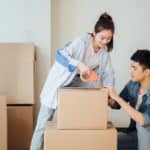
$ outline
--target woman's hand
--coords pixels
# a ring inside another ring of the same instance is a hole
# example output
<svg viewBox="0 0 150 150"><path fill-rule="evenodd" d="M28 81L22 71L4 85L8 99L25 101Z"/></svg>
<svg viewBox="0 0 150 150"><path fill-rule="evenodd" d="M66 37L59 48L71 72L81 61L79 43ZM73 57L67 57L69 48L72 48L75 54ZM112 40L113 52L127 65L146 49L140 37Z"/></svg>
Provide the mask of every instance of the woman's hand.
<svg viewBox="0 0 150 150"><path fill-rule="evenodd" d="M85 63L80 62L77 67L78 67L79 71L80 69L80 74L87 73L89 73L89 69L90 71L89 67L84 64Z"/></svg>
<svg viewBox="0 0 150 150"><path fill-rule="evenodd" d="M80 62L78 65L78 67L80 71L80 76L83 81L85 80L85 81L89 78L90 74L90 71L89 67L84 64L85 63Z"/></svg>

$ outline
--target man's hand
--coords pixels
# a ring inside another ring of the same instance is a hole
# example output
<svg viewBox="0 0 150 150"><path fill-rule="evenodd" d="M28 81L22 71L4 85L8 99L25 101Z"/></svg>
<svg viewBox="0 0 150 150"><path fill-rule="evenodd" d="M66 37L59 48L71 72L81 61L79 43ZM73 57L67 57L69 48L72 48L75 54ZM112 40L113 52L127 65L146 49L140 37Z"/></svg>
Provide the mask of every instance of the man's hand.
<svg viewBox="0 0 150 150"><path fill-rule="evenodd" d="M115 99L114 101L113 99L109 97L108 100L108 106L113 107L115 103Z"/></svg>
<svg viewBox="0 0 150 150"><path fill-rule="evenodd" d="M119 97L115 90L112 88L108 88L108 90L110 98L117 102L117 101Z"/></svg>

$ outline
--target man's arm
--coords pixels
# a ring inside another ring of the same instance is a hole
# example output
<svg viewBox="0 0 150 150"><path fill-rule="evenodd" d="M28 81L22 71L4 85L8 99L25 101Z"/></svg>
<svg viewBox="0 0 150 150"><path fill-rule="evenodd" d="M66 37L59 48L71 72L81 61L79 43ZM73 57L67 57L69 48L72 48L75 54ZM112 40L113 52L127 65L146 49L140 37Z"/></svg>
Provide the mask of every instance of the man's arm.
<svg viewBox="0 0 150 150"><path fill-rule="evenodd" d="M113 99L122 107L124 111L126 111L129 116L138 124L141 126L145 125L144 124L144 117L142 113L138 111L127 103L126 100L125 100L119 96L117 94L113 89L109 89L109 96Z"/></svg>
<svg viewBox="0 0 150 150"><path fill-rule="evenodd" d="M130 85L130 80L125 86L121 92L120 93L120 97L121 97L127 102L129 102L129 97L128 88L129 83ZM109 106L113 109L120 109L121 107L118 103L109 96L108 103ZM109 88L109 87L108 86L108 88Z"/></svg>

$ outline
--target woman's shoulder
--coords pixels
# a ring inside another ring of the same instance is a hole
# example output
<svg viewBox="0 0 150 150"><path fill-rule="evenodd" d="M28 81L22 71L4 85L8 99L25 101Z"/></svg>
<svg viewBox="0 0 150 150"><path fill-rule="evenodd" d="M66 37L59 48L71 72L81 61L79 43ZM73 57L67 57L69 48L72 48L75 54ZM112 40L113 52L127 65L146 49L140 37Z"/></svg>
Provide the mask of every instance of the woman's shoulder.
<svg viewBox="0 0 150 150"><path fill-rule="evenodd" d="M86 34L79 36L74 39L73 41L87 42L89 42L90 38L91 40L91 35L89 34Z"/></svg>
<svg viewBox="0 0 150 150"><path fill-rule="evenodd" d="M79 36L75 38L71 41L69 42L72 43L74 45L79 45L77 46L81 45L84 46L88 45L91 39L91 36L89 34L85 34L80 36Z"/></svg>

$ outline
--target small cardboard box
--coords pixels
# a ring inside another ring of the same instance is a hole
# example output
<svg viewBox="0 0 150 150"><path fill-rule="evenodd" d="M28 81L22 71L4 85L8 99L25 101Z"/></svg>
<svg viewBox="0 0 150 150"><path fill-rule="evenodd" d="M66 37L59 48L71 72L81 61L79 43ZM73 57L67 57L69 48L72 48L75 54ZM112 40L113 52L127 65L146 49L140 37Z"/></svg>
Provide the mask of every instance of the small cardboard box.
<svg viewBox="0 0 150 150"><path fill-rule="evenodd" d="M0 150L7 150L7 116L6 101L6 97L4 96L0 96Z"/></svg>
<svg viewBox="0 0 150 150"><path fill-rule="evenodd" d="M107 127L107 106L108 94L108 90L106 89L94 89L76 88L72 88L74 89L68 88L64 88L59 91L58 96L58 123L57 125L58 129L106 129Z"/></svg>
<svg viewBox="0 0 150 150"><path fill-rule="evenodd" d="M47 125L44 136L44 150L51 150L49 149L56 150L117 150L117 133L116 129L112 127L104 130L58 130L56 127L56 123L52 124L52 121L51 123Z"/></svg>
<svg viewBox="0 0 150 150"><path fill-rule="evenodd" d="M33 106L9 106L7 107L8 117L8 150L29 150L31 140L33 131Z"/></svg>

